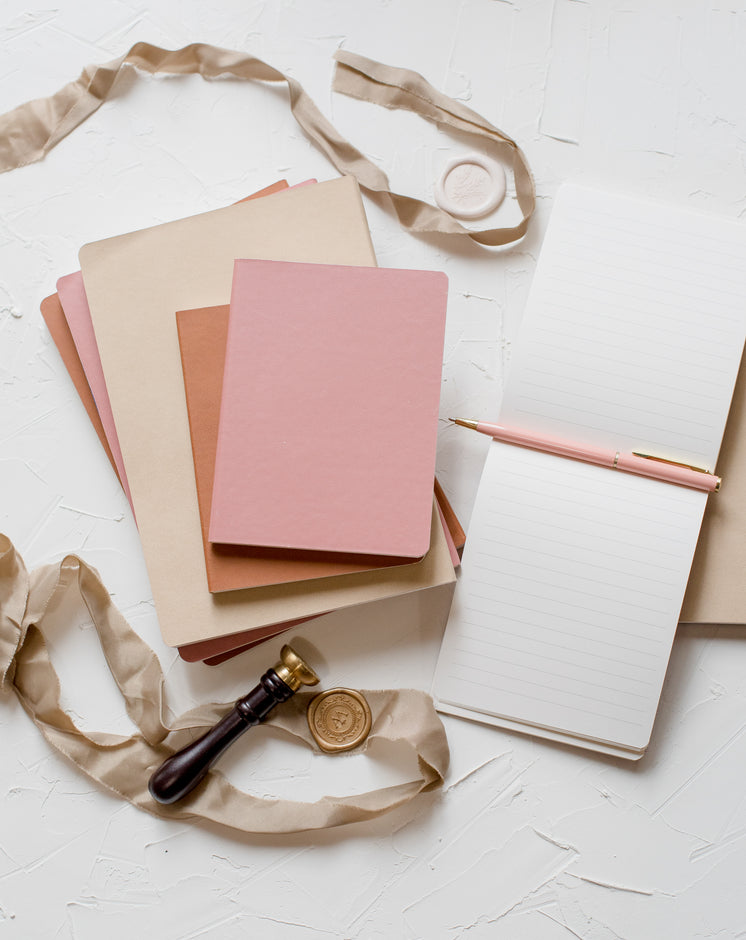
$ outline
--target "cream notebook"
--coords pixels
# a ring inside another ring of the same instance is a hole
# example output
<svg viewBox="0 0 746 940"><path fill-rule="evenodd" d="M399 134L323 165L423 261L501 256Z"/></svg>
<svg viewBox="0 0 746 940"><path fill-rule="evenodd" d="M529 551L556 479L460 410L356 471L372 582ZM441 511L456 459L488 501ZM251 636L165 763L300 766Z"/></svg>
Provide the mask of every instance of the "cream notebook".
<svg viewBox="0 0 746 940"><path fill-rule="evenodd" d="M230 299L234 259L242 257L313 262L376 265L358 185L350 176L295 189L84 246L79 253L84 282L162 634L167 645L184 645L454 580L453 566L441 525L434 526L430 551L422 563L379 572L368 572L305 584L258 588L215 598L208 592L175 317L175 310L226 304Z"/></svg>
<svg viewBox="0 0 746 940"><path fill-rule="evenodd" d="M440 710L632 758L641 757L650 737L707 496L704 492L492 441L472 515L462 568L433 686ZM538 263L506 387L499 423L551 436L627 452L638 451L714 470L746 334L746 225L572 185L560 189Z"/></svg>

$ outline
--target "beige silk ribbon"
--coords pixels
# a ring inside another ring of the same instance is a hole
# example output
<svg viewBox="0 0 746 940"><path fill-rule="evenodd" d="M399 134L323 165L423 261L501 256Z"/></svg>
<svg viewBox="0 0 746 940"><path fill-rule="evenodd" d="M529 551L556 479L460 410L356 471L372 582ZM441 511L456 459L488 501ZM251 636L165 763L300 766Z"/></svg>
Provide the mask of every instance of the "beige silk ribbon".
<svg viewBox="0 0 746 940"><path fill-rule="evenodd" d="M447 738L429 696L417 690L365 691L373 716L372 730L362 749L377 740L400 742L417 755L418 779L352 796L326 796L314 803L279 799L261 799L235 788L218 771L211 771L197 789L182 801L167 807L154 801L146 788L151 775L166 758L202 734L230 709L233 703L204 705L187 712L169 726L163 721L163 674L157 657L117 610L96 571L74 555L29 573L8 537L0 534L0 691L13 691L48 742L78 766L91 779L141 809L162 817L182 820L203 818L247 833L285 833L334 827L377 817L442 784L449 760ZM124 699L127 714L140 731L128 737L102 732L82 732L61 707L59 680L51 662L43 634L45 618L59 618L60 605L69 610L70 601L86 606L98 634L106 660ZM277 709L266 723L318 751L306 722L306 706L315 693L299 693ZM326 760L344 759L344 755L323 755Z"/></svg>
<svg viewBox="0 0 746 940"><path fill-rule="evenodd" d="M423 77L412 71L391 67L340 49L335 55L337 63L333 86L334 91L390 108L410 110L440 126L473 135L492 155L512 166L517 200L523 216L519 225L469 231L445 211L421 200L392 192L387 175L345 140L322 114L298 82L253 56L198 43L176 50L168 50L143 42L135 44L126 54L104 65L85 67L78 79L69 83L51 97L29 101L0 117L0 173L41 160L57 143L91 115L109 98L118 75L128 65L149 73L183 74L196 72L206 79L228 76L240 79L287 83L292 113L303 129L342 175L353 175L365 190L388 201L403 228L413 233L439 233L463 236L485 246L503 246L523 237L535 207L535 188L527 160L515 141L461 103L435 90Z"/></svg>

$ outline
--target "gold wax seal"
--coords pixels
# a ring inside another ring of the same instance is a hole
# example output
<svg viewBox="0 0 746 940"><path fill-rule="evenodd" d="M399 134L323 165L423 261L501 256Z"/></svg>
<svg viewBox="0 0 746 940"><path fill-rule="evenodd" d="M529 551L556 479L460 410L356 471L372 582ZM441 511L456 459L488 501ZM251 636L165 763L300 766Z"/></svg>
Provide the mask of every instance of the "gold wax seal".
<svg viewBox="0 0 746 940"><path fill-rule="evenodd" d="M371 728L372 720L370 708L363 695L354 690L337 688L324 691L313 698L308 706L307 717L310 730L320 748L328 752L344 751L355 747L365 740Z"/></svg>

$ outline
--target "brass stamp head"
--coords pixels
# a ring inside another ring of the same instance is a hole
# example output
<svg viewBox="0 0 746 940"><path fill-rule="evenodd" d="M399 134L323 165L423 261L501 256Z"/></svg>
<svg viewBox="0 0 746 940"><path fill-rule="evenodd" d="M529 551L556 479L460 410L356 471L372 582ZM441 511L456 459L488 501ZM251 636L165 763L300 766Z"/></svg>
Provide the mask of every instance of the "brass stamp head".
<svg viewBox="0 0 746 940"><path fill-rule="evenodd" d="M281 661L275 666L275 670L280 679L290 688L295 691L303 685L316 685L320 681L314 670L304 661L292 647L286 644L281 649Z"/></svg>
<svg viewBox="0 0 746 940"><path fill-rule="evenodd" d="M363 695L355 690L338 688L325 691L314 697L308 705L307 718L312 735L321 749L327 752L338 752L352 749L363 742L371 729L372 719L370 708Z"/></svg>

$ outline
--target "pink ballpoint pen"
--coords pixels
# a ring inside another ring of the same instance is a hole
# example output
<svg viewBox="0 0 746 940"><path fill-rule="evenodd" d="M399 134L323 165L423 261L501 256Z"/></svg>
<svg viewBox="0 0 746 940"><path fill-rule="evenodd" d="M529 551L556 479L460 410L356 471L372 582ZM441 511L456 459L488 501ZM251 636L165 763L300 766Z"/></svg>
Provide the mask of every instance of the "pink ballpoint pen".
<svg viewBox="0 0 746 940"><path fill-rule="evenodd" d="M577 444L549 437L541 437L521 430L486 422L451 418L452 422L490 436L499 441L603 466L709 492L716 492L720 489L721 479L709 471L656 457L637 453L628 454Z"/></svg>

